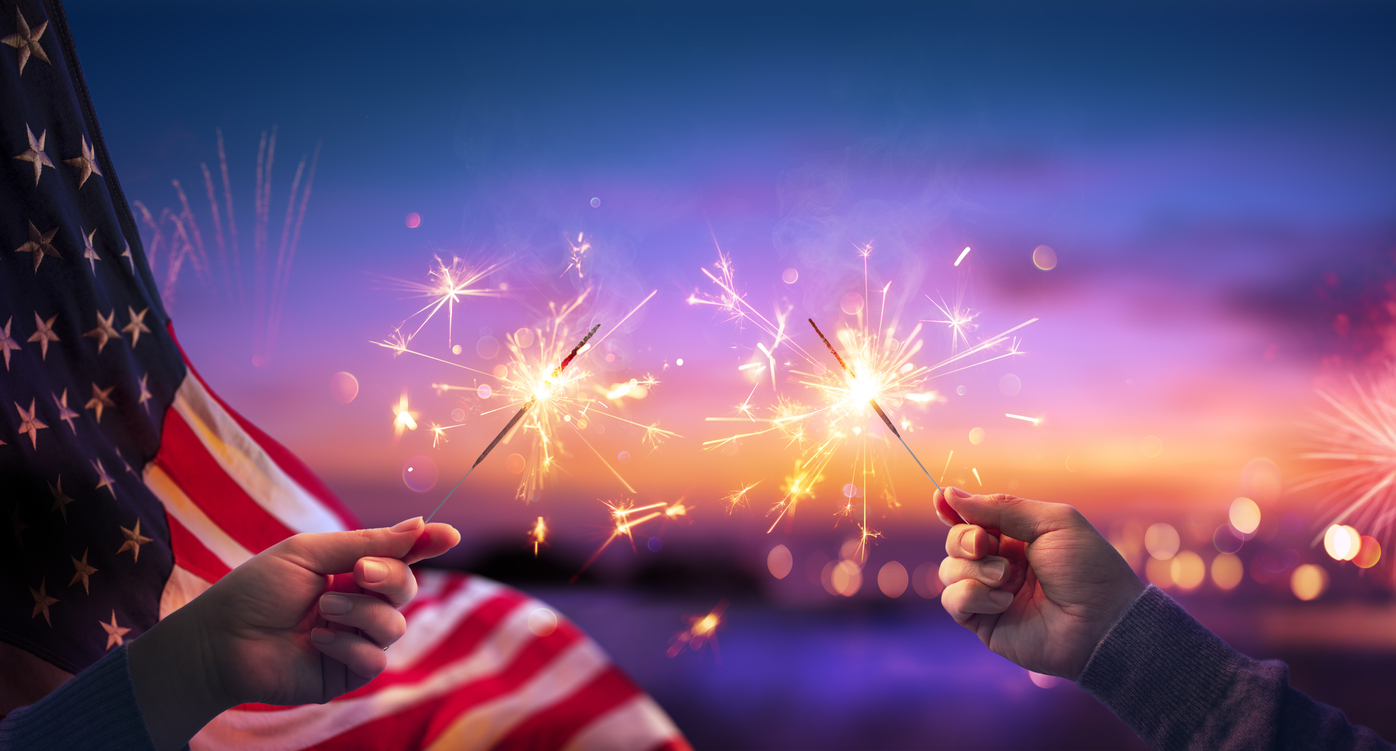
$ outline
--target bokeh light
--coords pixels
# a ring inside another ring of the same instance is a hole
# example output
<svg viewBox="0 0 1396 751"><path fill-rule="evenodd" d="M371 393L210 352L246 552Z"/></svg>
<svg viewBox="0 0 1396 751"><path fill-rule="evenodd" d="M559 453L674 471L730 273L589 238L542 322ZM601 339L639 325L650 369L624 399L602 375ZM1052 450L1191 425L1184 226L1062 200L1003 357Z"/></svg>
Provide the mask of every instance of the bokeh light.
<svg viewBox="0 0 1396 751"><path fill-rule="evenodd" d="M332 398L340 404L347 404L352 402L356 397L359 391L359 384L355 376L348 372L341 371L332 376L330 387Z"/></svg>
<svg viewBox="0 0 1396 751"><path fill-rule="evenodd" d="M1165 589L1172 587L1174 583L1172 576L1172 561L1151 557L1145 563L1145 578L1152 584Z"/></svg>
<svg viewBox="0 0 1396 751"><path fill-rule="evenodd" d="M889 598L898 598L904 593L908 585L908 574L904 566L896 561L890 561L882 566L877 577L878 588Z"/></svg>
<svg viewBox="0 0 1396 751"><path fill-rule="evenodd" d="M981 427L974 427L969 433L969 440L972 444L977 445L982 444L985 438L985 430Z"/></svg>
<svg viewBox="0 0 1396 751"><path fill-rule="evenodd" d="M1237 553L1244 544L1244 537L1229 523L1218 527L1214 533L1213 538L1214 547L1221 553Z"/></svg>
<svg viewBox="0 0 1396 751"><path fill-rule="evenodd" d="M557 615L547 608L540 607L533 610L529 615L527 621L529 630L536 636L543 637L550 635L557 629L558 621Z"/></svg>
<svg viewBox="0 0 1396 751"><path fill-rule="evenodd" d="M492 390L490 384L480 384L476 390L477 396L481 399L488 399L492 394Z"/></svg>
<svg viewBox="0 0 1396 751"><path fill-rule="evenodd" d="M1170 559L1170 577L1175 585L1186 591L1194 589L1201 585L1207 575L1207 567L1201 556L1192 551L1188 550L1179 553Z"/></svg>
<svg viewBox="0 0 1396 751"><path fill-rule="evenodd" d="M936 562L926 562L919 565L914 571L911 577L911 586L918 595L926 599L937 599L943 590L943 585L940 580L939 575L940 562Z"/></svg>
<svg viewBox="0 0 1396 751"><path fill-rule="evenodd" d="M413 456L404 464L402 476L404 482L408 488L417 493L425 493L434 487L438 478L438 467L430 457L422 456Z"/></svg>
<svg viewBox="0 0 1396 751"><path fill-rule="evenodd" d="M1324 547L1329 556L1335 560L1344 561L1353 560L1361 549L1361 535L1351 526L1333 524L1325 531L1324 540Z"/></svg>
<svg viewBox="0 0 1396 751"><path fill-rule="evenodd" d="M1032 259L1035 266L1040 270L1047 271L1054 269L1057 265L1058 259L1055 250L1049 246L1045 245L1039 245L1034 250L1032 254Z"/></svg>
<svg viewBox="0 0 1396 751"><path fill-rule="evenodd" d="M1238 497L1232 503L1229 509L1229 519L1231 526L1244 535L1252 535L1259 528L1261 520L1261 510L1256 502L1247 497Z"/></svg>
<svg viewBox="0 0 1396 751"><path fill-rule="evenodd" d="M589 204L592 208L598 208L601 204L601 199L598 197L594 197L590 199Z"/></svg>
<svg viewBox="0 0 1396 751"><path fill-rule="evenodd" d="M1327 589L1329 579L1327 573L1322 567L1312 564L1305 564L1297 567L1291 575L1290 585L1293 593L1299 600L1308 601L1316 599Z"/></svg>
<svg viewBox="0 0 1396 751"><path fill-rule="evenodd" d="M475 349L478 356L487 360L494 359L498 354L500 350L500 343L498 339L492 336L487 335L482 337L477 341Z"/></svg>
<svg viewBox="0 0 1396 751"><path fill-rule="evenodd" d="M862 295L856 292L848 292L842 298L840 304L840 309L846 314L852 316L856 316L863 310L864 304L864 299Z"/></svg>
<svg viewBox="0 0 1396 751"><path fill-rule="evenodd" d="M1021 379L1017 375L1009 373L1002 376L999 381L999 387L1001 392L1007 396L1015 396L1021 391L1022 385Z"/></svg>
<svg viewBox="0 0 1396 751"><path fill-rule="evenodd" d="M830 589L835 593L847 597L851 597L859 591L862 585L862 572L858 564L850 560L842 560L836 563L831 563L831 570L829 574Z"/></svg>
<svg viewBox="0 0 1396 751"><path fill-rule="evenodd" d="M1140 447L1141 452L1145 457L1154 458L1160 456L1163 450L1163 445L1161 440L1158 436L1152 435L1148 435L1141 440Z"/></svg>
<svg viewBox="0 0 1396 751"><path fill-rule="evenodd" d="M405 225L409 228L415 229L419 227L421 223L421 216L415 212L411 212L405 216Z"/></svg>
<svg viewBox="0 0 1396 751"><path fill-rule="evenodd" d="M1211 565L1211 575L1213 582L1219 589L1230 590L1238 586L1244 576L1244 565L1238 556L1224 552L1214 558Z"/></svg>
<svg viewBox="0 0 1396 751"><path fill-rule="evenodd" d="M518 474L522 473L526 465L526 461L522 455L517 453L512 453L505 458L505 470L511 474Z"/></svg>
<svg viewBox="0 0 1396 751"><path fill-rule="evenodd" d="M1144 537L1145 548L1154 559L1166 561L1174 557L1177 553L1181 543L1179 533L1172 525L1160 522L1152 525L1146 530Z"/></svg>
<svg viewBox="0 0 1396 751"><path fill-rule="evenodd" d="M793 557L789 549L784 544L778 544L769 551L767 558L768 570L775 579L783 579L788 576L793 566Z"/></svg>
<svg viewBox="0 0 1396 751"><path fill-rule="evenodd" d="M784 270L781 276L782 281L786 284L793 284L797 282L799 278L799 274L798 270L792 267Z"/></svg>
<svg viewBox="0 0 1396 751"><path fill-rule="evenodd" d="M1367 569L1376 565L1381 556L1381 546L1378 540L1371 536L1363 535L1360 539L1360 545L1358 553L1352 559L1353 563L1360 568Z"/></svg>

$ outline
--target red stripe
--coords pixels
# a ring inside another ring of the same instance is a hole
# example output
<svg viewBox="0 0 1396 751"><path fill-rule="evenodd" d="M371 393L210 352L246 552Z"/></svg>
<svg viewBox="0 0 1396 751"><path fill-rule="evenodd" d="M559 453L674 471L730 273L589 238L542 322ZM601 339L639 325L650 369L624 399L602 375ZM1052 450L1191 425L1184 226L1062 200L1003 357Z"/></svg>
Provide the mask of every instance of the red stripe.
<svg viewBox="0 0 1396 751"><path fill-rule="evenodd" d="M216 582L228 573L231 569L211 551L189 530L167 511L166 516L175 564L210 583Z"/></svg>
<svg viewBox="0 0 1396 751"><path fill-rule="evenodd" d="M472 576L467 574L453 573L448 576L438 577L446 580L444 585L437 591L429 595L420 594L398 610L410 621L416 611L429 605L444 603L469 584ZM427 575L423 570L416 568L411 569L420 586L423 577Z"/></svg>
<svg viewBox="0 0 1396 751"><path fill-rule="evenodd" d="M534 714L515 728L493 747L494 751L542 751L562 748L580 731L623 703L642 692L618 667L610 666L607 670L567 698Z"/></svg>
<svg viewBox="0 0 1396 751"><path fill-rule="evenodd" d="M240 544L255 554L296 533L257 503L231 478L208 450L176 409L166 411L160 447L154 461L215 524Z"/></svg>
<svg viewBox="0 0 1396 751"><path fill-rule="evenodd" d="M684 737L680 736L662 742L654 747L649 751L693 751L693 748Z"/></svg>
<svg viewBox="0 0 1396 751"><path fill-rule="evenodd" d="M263 450L275 464L303 489L317 499L332 513L340 519L347 529L357 529L362 527L361 521L347 508L330 487L311 471L298 457L235 411L212 390L190 361L174 334L173 322L167 325L168 332L178 348L188 371L202 384L207 392Z"/></svg>
<svg viewBox="0 0 1396 751"><path fill-rule="evenodd" d="M363 724L316 745L320 749L399 748L422 748L429 745L447 730L459 716L482 704L514 692L548 665L564 650L584 637L573 627L563 628L561 623L559 629L548 636L534 639L524 647L511 663L500 672L457 687L446 694L421 701L395 714Z"/></svg>

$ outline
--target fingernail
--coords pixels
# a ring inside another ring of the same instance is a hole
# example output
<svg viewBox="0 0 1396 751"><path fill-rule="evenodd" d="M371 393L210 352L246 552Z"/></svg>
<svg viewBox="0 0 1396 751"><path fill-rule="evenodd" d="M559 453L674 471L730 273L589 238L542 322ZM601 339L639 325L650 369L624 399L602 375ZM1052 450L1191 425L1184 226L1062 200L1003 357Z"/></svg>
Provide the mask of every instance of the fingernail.
<svg viewBox="0 0 1396 751"><path fill-rule="evenodd" d="M332 644L335 640L335 634L332 630L320 628L313 628L310 635L312 642L321 645L327 645Z"/></svg>
<svg viewBox="0 0 1396 751"><path fill-rule="evenodd" d="M971 497L973 495L965 491L953 486L948 489L949 494L957 498L961 498L962 499Z"/></svg>
<svg viewBox="0 0 1396 751"><path fill-rule="evenodd" d="M424 522L421 516L402 521L390 528L390 532L408 532L421 528Z"/></svg>
<svg viewBox="0 0 1396 751"><path fill-rule="evenodd" d="M986 577L994 581L1002 579L1007 568L1006 561L1001 559L992 559L985 562L983 566L983 570Z"/></svg>
<svg viewBox="0 0 1396 751"><path fill-rule="evenodd" d="M989 593L988 597L993 604L999 607L1007 607L1014 600L1014 594L1005 590L994 590Z"/></svg>
<svg viewBox="0 0 1396 751"><path fill-rule="evenodd" d="M366 560L363 564L363 577L366 582L373 583L380 582L387 578L388 574L388 567L384 564L378 561Z"/></svg>
<svg viewBox="0 0 1396 751"><path fill-rule="evenodd" d="M325 594L320 598L319 605L319 609L321 613L329 615L339 615L347 613L352 609L352 602L347 598L341 595L335 594Z"/></svg>

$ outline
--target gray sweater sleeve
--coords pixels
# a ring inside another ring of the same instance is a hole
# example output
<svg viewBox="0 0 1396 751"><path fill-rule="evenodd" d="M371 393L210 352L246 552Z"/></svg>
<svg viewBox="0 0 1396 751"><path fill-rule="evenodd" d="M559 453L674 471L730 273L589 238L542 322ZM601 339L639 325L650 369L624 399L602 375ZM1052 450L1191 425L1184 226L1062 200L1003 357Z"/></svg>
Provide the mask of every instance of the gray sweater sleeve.
<svg viewBox="0 0 1396 751"><path fill-rule="evenodd" d="M27 749L65 750L99 748L121 751L154 751L154 744L137 701L128 663L126 648L122 646L70 679L37 703L17 709L0 721L0 751Z"/></svg>
<svg viewBox="0 0 1396 751"><path fill-rule="evenodd" d="M1281 661L1256 661L1236 651L1194 619L1158 588L1150 585L1100 643L1079 678L1078 685L1106 705L1154 749L1383 749L1392 748L1370 729L1350 724L1340 710L1314 701L1288 685L1288 667Z"/></svg>

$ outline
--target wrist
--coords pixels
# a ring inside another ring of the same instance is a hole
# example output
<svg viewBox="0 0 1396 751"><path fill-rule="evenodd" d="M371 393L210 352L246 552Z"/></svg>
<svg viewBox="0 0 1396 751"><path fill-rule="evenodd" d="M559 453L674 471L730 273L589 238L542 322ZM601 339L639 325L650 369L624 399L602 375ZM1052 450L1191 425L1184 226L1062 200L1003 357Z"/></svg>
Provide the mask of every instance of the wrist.
<svg viewBox="0 0 1396 751"><path fill-rule="evenodd" d="M158 623L128 646L128 660L138 703L157 749L177 749L182 747L208 722L225 710L240 703L228 690L218 668L216 639L199 614L199 601L195 600Z"/></svg>

